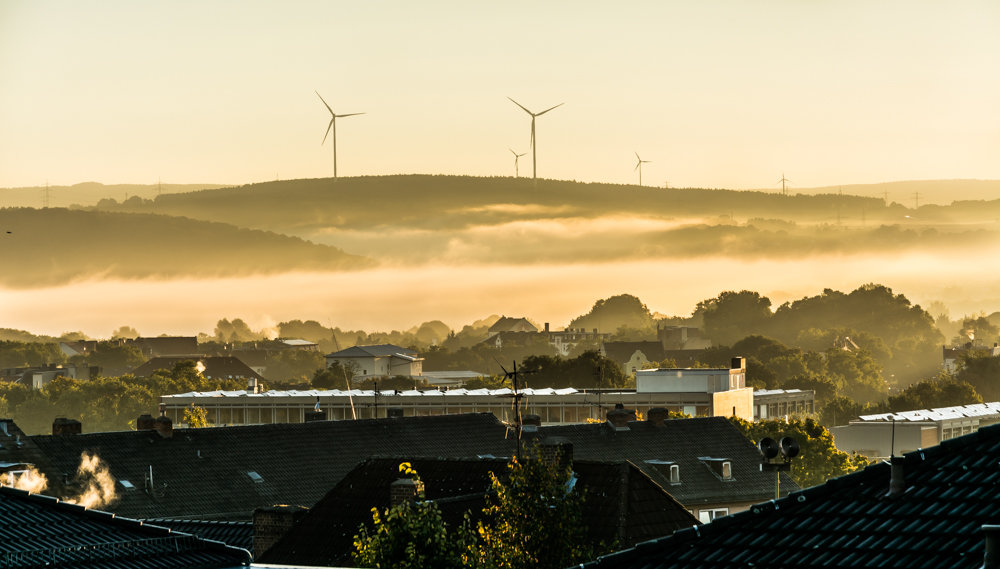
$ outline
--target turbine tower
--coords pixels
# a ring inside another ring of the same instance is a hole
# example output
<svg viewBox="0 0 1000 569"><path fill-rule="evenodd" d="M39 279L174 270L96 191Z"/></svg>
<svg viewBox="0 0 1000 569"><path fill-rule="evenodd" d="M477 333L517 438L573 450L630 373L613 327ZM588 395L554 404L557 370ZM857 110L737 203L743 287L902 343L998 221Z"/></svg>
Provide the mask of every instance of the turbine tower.
<svg viewBox="0 0 1000 569"><path fill-rule="evenodd" d="M333 154L334 176L335 180L337 177L337 155L336 132L336 119L346 117L364 114L362 113L336 114L317 91L316 93L331 114L331 120L328 125L326 133L321 144L325 144L325 141L332 131L333 136L332 138Z"/></svg>
<svg viewBox="0 0 1000 569"><path fill-rule="evenodd" d="M514 155L515 175L516 178L519 177L519 165L518 167L519 158L525 155L527 153L522 153L520 154L516 153L513 149L509 149L512 154Z"/></svg>
<svg viewBox="0 0 1000 569"><path fill-rule="evenodd" d="M790 182L792 180L788 180L785 176L783 172L782 175L781 179L777 182L782 184L782 193L783 195L787 195L786 190L786 182Z"/></svg>
<svg viewBox="0 0 1000 569"><path fill-rule="evenodd" d="M634 170L637 170L639 175L639 186L642 187L642 170L641 168L642 164L652 162L648 160L642 160L635 151L635 155L637 159L637 163Z"/></svg>
<svg viewBox="0 0 1000 569"><path fill-rule="evenodd" d="M540 116L564 104L564 103L551 107L543 111L536 113L532 112L516 101L509 97L507 98L531 116L531 129L530 144L532 152L533 170L533 180L537 180L537 164L535 138L535 121L536 117Z"/></svg>

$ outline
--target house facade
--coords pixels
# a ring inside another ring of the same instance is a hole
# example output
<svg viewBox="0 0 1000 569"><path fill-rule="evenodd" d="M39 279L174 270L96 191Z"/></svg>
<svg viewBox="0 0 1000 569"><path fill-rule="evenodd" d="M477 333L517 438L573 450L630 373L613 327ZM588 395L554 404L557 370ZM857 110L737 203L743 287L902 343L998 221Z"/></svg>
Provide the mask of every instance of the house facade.
<svg viewBox="0 0 1000 569"><path fill-rule="evenodd" d="M374 378L402 376L409 377L419 377L423 375L422 366L423 359L415 351L390 344L356 346L326 355L326 366L331 367L336 361L346 369L354 371L352 379Z"/></svg>

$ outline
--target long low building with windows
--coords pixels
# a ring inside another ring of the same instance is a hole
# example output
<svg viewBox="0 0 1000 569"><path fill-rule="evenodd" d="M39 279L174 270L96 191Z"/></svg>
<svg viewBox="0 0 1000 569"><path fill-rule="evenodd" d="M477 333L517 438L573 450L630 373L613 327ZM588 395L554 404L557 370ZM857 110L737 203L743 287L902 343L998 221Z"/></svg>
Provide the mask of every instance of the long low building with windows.
<svg viewBox="0 0 1000 569"><path fill-rule="evenodd" d="M209 423L216 425L240 425L282 423L299 423L315 420L340 420L376 418L394 416L423 416L488 412L505 421L513 421L513 392L509 389L474 389L457 388L398 391L346 390L293 390L258 393L253 390L198 392L168 395L160 397L165 414L178 424L184 423L184 410L192 405L205 409ZM521 390L521 413L537 415L544 424L566 424L605 420L608 412L618 405L636 412L639 417L646 416L650 409L660 408L696 417L735 416L754 421L754 390L745 386L745 359L736 358L731 369L674 369L642 370L636 390L587 390L542 388Z"/></svg>

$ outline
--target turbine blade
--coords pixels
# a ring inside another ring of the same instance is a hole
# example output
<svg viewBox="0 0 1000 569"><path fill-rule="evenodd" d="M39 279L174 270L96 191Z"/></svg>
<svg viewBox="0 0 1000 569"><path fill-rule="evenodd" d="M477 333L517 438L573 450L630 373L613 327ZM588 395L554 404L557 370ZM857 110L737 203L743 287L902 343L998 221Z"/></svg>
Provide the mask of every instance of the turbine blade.
<svg viewBox="0 0 1000 569"><path fill-rule="evenodd" d="M360 113L354 113L344 114L334 115L338 118L353 116L367 114L363 112Z"/></svg>
<svg viewBox="0 0 1000 569"><path fill-rule="evenodd" d="M634 169L634 171L639 169L639 166L640 168L642 162L640 160L640 163L639 161Z"/></svg>
<svg viewBox="0 0 1000 569"><path fill-rule="evenodd" d="M516 101L509 97L506 97L519 107L530 115L535 116L532 112Z"/></svg>
<svg viewBox="0 0 1000 569"><path fill-rule="evenodd" d="M325 144L325 140L326 140L333 127L335 119L336 118L333 118L328 125L328 127L324 136L323 140L320 145Z"/></svg>
<svg viewBox="0 0 1000 569"><path fill-rule="evenodd" d="M559 104L536 114L535 116L540 116L558 107L563 105L565 103L561 103Z"/></svg>
<svg viewBox="0 0 1000 569"><path fill-rule="evenodd" d="M509 148L510 152L515 155L516 158L519 155L516 152Z"/></svg>
<svg viewBox="0 0 1000 569"><path fill-rule="evenodd" d="M326 102L318 92L317 90L316 92L317 96L318 96L329 111L331 114L335 116L335 114L332 109Z"/></svg>
<svg viewBox="0 0 1000 569"><path fill-rule="evenodd" d="M637 159L638 160L642 161L641 160L641 159L637 153L638 152L634 152L635 155Z"/></svg>

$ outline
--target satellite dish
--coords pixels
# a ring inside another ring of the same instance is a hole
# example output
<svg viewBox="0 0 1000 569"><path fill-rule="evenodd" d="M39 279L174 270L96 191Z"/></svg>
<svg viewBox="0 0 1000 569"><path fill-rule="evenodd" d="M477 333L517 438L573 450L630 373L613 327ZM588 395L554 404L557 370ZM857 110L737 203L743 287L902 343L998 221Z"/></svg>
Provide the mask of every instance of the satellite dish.
<svg viewBox="0 0 1000 569"><path fill-rule="evenodd" d="M758 442L758 448L765 459L771 459L777 456L779 452L779 445L775 440L769 437L765 437Z"/></svg>
<svg viewBox="0 0 1000 569"><path fill-rule="evenodd" d="M800 447L796 440L787 436L781 439L780 444L780 452L786 459L790 459L798 455Z"/></svg>

